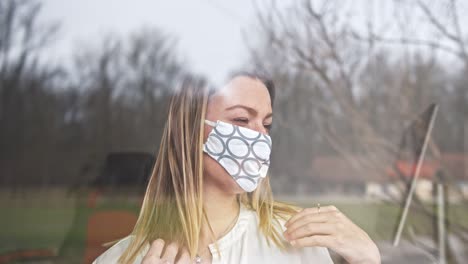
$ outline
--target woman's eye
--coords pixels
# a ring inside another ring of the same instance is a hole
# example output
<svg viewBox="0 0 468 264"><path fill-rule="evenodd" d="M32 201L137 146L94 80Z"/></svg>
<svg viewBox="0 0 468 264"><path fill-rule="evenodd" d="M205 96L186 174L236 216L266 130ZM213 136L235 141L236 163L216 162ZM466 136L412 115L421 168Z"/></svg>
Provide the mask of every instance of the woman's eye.
<svg viewBox="0 0 468 264"><path fill-rule="evenodd" d="M237 118L235 119L234 120L234 121L242 123L248 123L248 119L242 118Z"/></svg>
<svg viewBox="0 0 468 264"><path fill-rule="evenodd" d="M272 125L270 124L268 125L264 125L264 126L269 132L271 129Z"/></svg>

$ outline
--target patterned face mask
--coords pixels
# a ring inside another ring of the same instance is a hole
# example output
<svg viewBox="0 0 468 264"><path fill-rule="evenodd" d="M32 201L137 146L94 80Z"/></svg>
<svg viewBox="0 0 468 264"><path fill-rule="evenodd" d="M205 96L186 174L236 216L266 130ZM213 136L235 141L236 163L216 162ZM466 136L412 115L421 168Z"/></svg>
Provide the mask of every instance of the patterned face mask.
<svg viewBox="0 0 468 264"><path fill-rule="evenodd" d="M235 125L221 121L216 122L205 120L205 123L213 127L203 147L203 151L217 161L233 178L241 188L247 192L251 192L256 189L261 178L266 177L270 162L271 144L272 142L270 136L251 129Z"/></svg>

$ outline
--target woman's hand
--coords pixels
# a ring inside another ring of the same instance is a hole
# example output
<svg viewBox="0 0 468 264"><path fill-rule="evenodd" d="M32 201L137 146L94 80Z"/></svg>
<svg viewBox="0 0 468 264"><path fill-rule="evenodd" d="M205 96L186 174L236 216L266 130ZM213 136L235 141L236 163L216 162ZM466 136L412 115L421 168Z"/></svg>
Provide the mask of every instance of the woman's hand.
<svg viewBox="0 0 468 264"><path fill-rule="evenodd" d="M320 208L306 208L289 219L285 224L286 230L284 233L286 239L295 247L321 246L326 247L334 251L343 257L348 262L352 264L363 263L381 263L379 250L375 244L367 234L350 220L334 206L327 206Z"/></svg>
<svg viewBox="0 0 468 264"><path fill-rule="evenodd" d="M170 264L175 263L182 264L191 263L190 256L186 250L181 251L180 256L176 263L176 258L179 252L179 248L177 244L173 243L169 244L165 247L165 243L162 239L158 239L153 241L148 251L142 261L142 264Z"/></svg>

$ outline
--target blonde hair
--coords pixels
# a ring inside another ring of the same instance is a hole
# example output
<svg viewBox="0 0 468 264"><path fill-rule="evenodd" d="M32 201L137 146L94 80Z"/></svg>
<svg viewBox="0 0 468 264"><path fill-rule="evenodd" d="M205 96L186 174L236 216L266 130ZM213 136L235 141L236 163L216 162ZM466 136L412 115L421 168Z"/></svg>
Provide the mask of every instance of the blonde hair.
<svg viewBox="0 0 468 264"><path fill-rule="evenodd" d="M182 82L171 99L168 111L168 116L163 133L156 162L149 182L138 219L131 234L132 238L129 245L119 259L119 263L133 263L141 250L159 237L165 241L176 242L179 246L187 248L191 258L195 257L199 246L198 241L203 219L202 186L203 188L203 158L204 122L208 99L212 92L202 80L188 78ZM246 207L255 211L259 218L260 229L267 238L275 243L279 248L284 249L285 245L281 237L281 232L278 222L278 218L286 219L286 217L296 212L297 208L287 204L273 201L268 175L254 192L240 194L239 199Z"/></svg>

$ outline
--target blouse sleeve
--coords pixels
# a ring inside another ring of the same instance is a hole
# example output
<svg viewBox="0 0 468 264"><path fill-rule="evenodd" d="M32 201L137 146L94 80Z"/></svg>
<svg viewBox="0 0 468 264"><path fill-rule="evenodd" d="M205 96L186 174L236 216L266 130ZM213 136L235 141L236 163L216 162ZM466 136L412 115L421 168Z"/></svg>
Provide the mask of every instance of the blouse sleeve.
<svg viewBox="0 0 468 264"><path fill-rule="evenodd" d="M130 241L130 237L129 236L125 238L124 238L118 242L108 249L96 259L94 260L93 264L100 264L117 263L118 260L128 246Z"/></svg>

